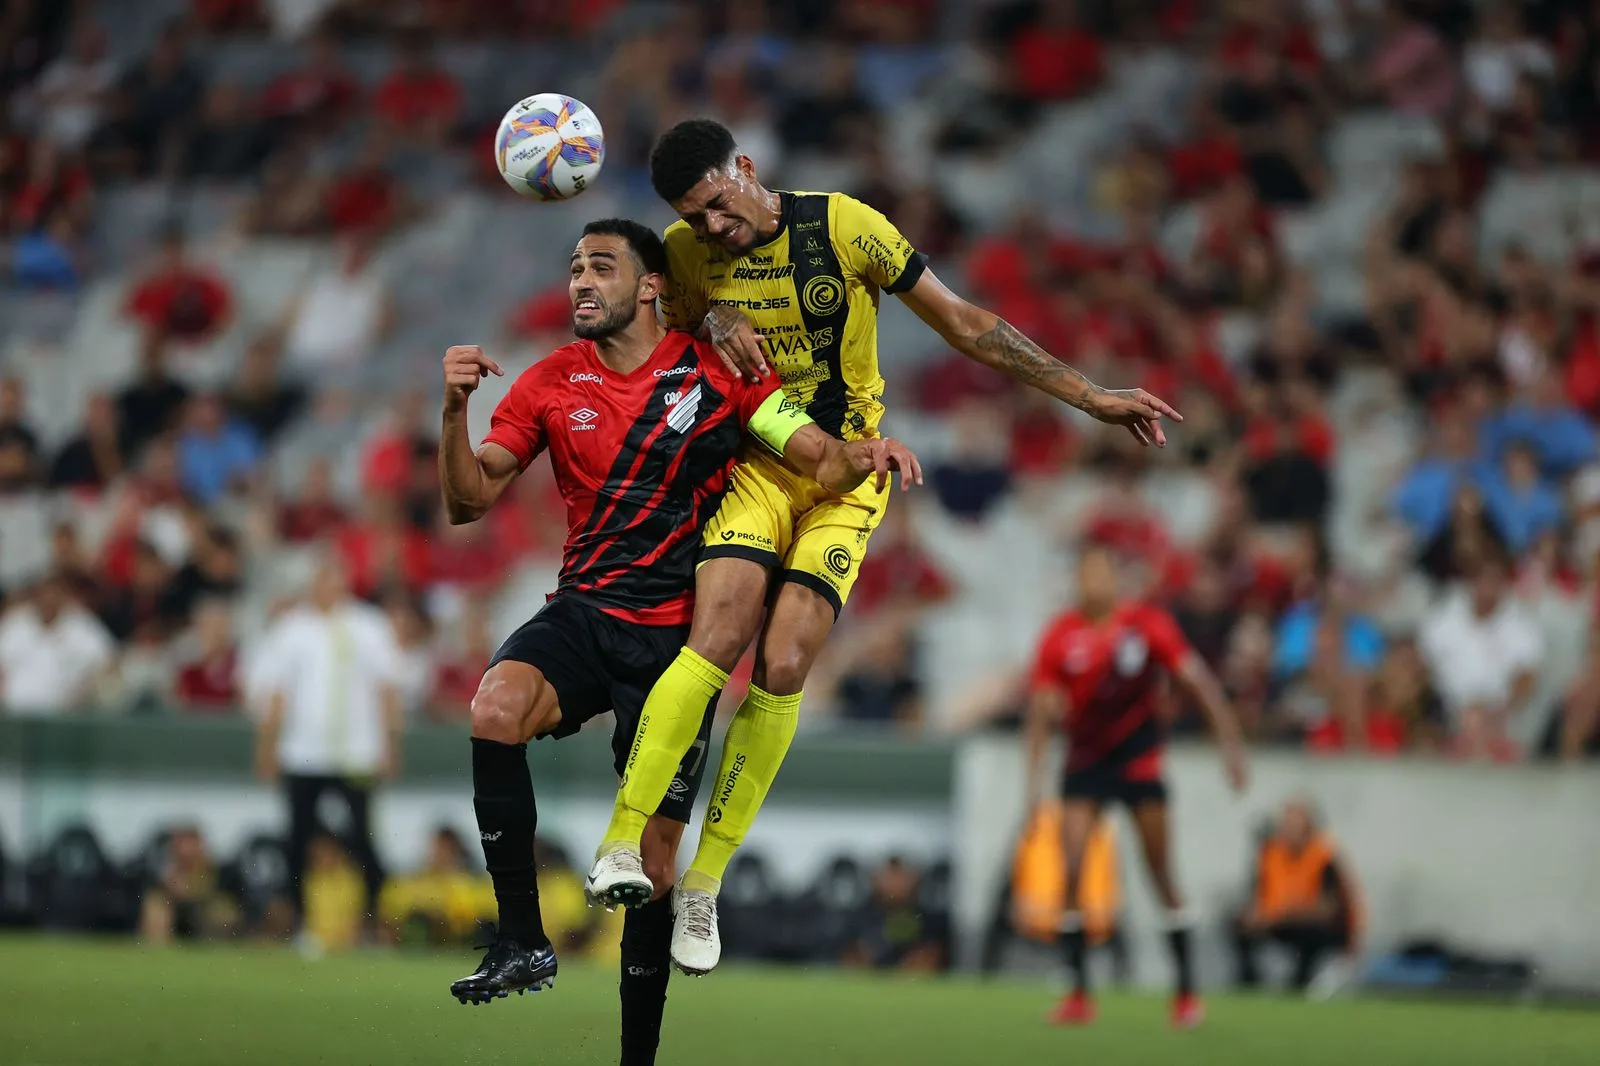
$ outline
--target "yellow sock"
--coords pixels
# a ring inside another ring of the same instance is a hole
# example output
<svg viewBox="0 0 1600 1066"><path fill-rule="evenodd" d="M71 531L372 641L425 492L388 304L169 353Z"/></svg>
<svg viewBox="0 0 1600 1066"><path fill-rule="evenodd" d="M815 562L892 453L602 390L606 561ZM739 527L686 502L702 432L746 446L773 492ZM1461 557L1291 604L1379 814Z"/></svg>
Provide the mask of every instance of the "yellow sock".
<svg viewBox="0 0 1600 1066"><path fill-rule="evenodd" d="M784 758L797 729L801 694L776 696L752 685L726 732L714 791L709 797L696 855L684 878L685 889L716 892L732 856L747 835Z"/></svg>
<svg viewBox="0 0 1600 1066"><path fill-rule="evenodd" d="M644 706L623 775L610 825L598 852L602 854L623 847L639 850L644 826L665 797L680 764L697 737L708 703L727 682L727 674L686 646L652 687Z"/></svg>

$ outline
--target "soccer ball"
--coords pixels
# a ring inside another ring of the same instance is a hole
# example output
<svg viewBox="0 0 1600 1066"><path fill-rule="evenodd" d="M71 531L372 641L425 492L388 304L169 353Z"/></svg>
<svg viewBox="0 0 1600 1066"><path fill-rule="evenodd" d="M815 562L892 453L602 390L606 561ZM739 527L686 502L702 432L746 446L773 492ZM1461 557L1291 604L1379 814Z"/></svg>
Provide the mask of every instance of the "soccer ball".
<svg viewBox="0 0 1600 1066"><path fill-rule="evenodd" d="M604 135L600 123L590 108L574 98L554 93L542 93L525 98L512 107L502 119L495 141L496 162L503 179L520 195L540 201L562 200L575 196L585 190L599 174L605 155Z"/></svg>

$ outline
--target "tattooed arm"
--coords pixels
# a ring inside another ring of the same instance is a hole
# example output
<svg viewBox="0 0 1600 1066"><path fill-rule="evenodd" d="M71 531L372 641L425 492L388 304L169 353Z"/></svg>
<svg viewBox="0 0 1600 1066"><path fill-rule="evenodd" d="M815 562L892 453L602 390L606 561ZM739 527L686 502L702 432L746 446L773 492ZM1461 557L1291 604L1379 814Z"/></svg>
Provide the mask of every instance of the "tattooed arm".
<svg viewBox="0 0 1600 1066"><path fill-rule="evenodd" d="M1110 391L1095 384L1080 372L1050 355L1006 321L954 294L929 271L925 271L913 286L901 296L905 304L957 351L1020 382L1044 392L1107 423L1126 426L1141 443L1165 445L1165 436L1159 421L1163 416L1181 422L1181 416L1162 400L1140 389Z"/></svg>

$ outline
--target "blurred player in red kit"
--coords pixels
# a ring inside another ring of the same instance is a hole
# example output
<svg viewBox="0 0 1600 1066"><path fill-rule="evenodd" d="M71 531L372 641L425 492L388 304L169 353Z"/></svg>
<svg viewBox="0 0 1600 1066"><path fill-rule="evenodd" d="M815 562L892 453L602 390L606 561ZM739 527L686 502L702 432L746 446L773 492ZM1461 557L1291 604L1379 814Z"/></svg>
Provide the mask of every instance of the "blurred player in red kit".
<svg viewBox="0 0 1600 1066"><path fill-rule="evenodd" d="M1086 971L1084 921L1078 906L1078 871L1102 806L1118 801L1130 810L1153 883L1167 913L1167 935L1178 975L1172 1022L1184 1028L1198 1024L1204 1012L1194 989L1190 923L1170 865L1167 789L1162 775L1167 678L1174 680L1200 707L1218 741L1231 786L1242 791L1247 779L1246 759L1237 723L1217 680L1165 610L1121 598L1116 554L1106 546L1090 545L1083 550L1078 569L1078 608L1060 615L1047 629L1038 648L1032 673L1027 732L1027 785L1030 802L1039 798L1041 768L1052 730L1060 726L1067 736L1067 750L1061 784L1067 889L1061 941L1074 986L1052 1016L1060 1024L1087 1024L1095 1017Z"/></svg>

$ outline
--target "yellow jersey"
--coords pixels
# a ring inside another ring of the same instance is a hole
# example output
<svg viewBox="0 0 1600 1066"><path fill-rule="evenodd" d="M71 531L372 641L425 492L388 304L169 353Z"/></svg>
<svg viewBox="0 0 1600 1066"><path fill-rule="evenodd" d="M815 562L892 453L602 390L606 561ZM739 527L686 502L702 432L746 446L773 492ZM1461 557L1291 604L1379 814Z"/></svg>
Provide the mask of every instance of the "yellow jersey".
<svg viewBox="0 0 1600 1066"><path fill-rule="evenodd" d="M881 292L900 293L911 289L925 269L925 261L884 215L860 201L840 193L779 192L782 204L778 233L739 258L713 243L700 241L686 222L677 222L664 232L671 280L659 303L668 327L695 331L712 305L734 307L752 321L787 395L827 432L847 440L875 436L883 411L884 384L877 357L877 315Z"/></svg>

